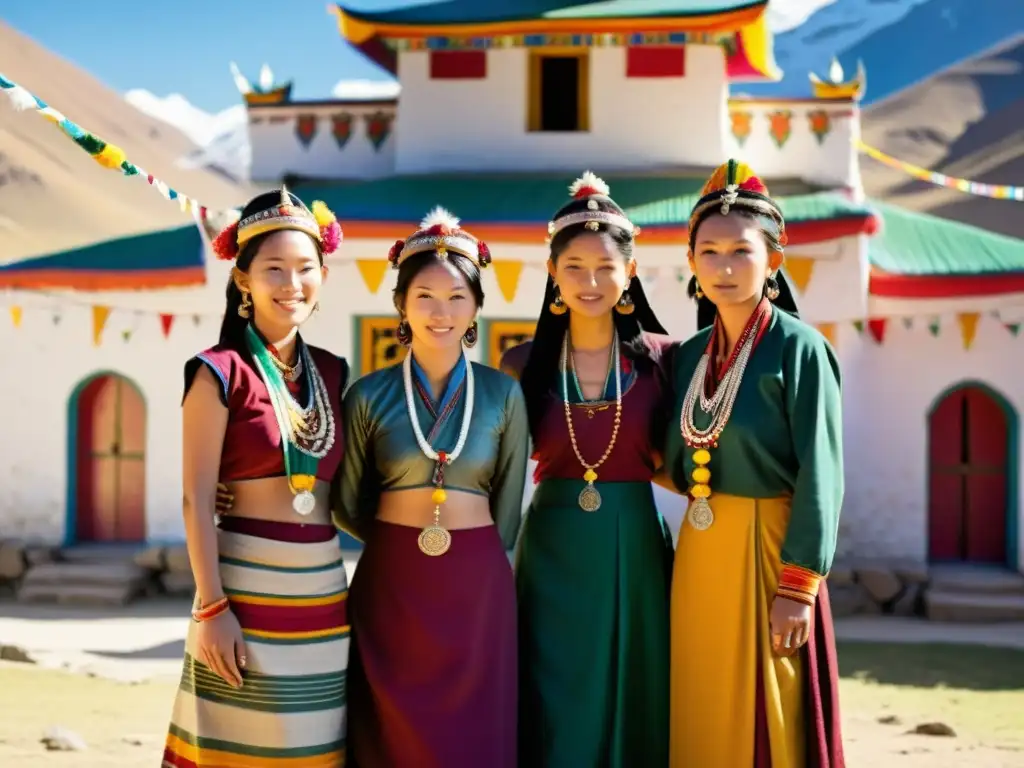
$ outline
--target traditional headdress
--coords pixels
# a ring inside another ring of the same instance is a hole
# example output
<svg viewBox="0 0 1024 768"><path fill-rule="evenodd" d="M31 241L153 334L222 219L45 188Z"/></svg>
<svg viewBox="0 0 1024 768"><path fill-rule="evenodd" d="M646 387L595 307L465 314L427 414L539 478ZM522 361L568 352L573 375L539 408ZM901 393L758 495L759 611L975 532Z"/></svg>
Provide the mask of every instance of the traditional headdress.
<svg viewBox="0 0 1024 768"><path fill-rule="evenodd" d="M697 229L702 220L713 213L729 214L730 210L737 209L770 217L779 227L779 241L782 246L786 244L784 217L776 202L770 197L767 186L746 164L730 159L714 171L703 187L700 198L694 207L689 220L689 242L692 250Z"/></svg>
<svg viewBox="0 0 1024 768"><path fill-rule="evenodd" d="M323 254L333 253L342 242L342 230L335 216L322 201L314 201L311 210L283 186L280 192L280 202L264 210L254 213L227 227L217 236L212 245L219 258L226 260L234 260L246 242L259 235L280 230L294 230L306 233L320 244Z"/></svg>
<svg viewBox="0 0 1024 768"><path fill-rule="evenodd" d="M640 227L633 224L624 214L619 206L610 196L610 186L588 169L568 189L573 200L587 200L587 207L583 210L571 210L549 222L548 227L549 239L563 229L576 224L584 223L587 228L597 232L601 223L618 227L630 233L635 237L640 231ZM601 202L606 203L603 209Z"/></svg>
<svg viewBox="0 0 1024 768"><path fill-rule="evenodd" d="M407 258L420 252L433 251L440 258L446 258L449 251L459 254L469 259L479 268L484 268L491 263L491 255L489 249L485 243L460 227L460 220L444 208L437 206L421 221L417 231L406 240L397 240L389 251L388 259L394 269L398 269Z"/></svg>
<svg viewBox="0 0 1024 768"><path fill-rule="evenodd" d="M778 227L778 243L784 247L787 242L784 218L780 208L770 196L767 186L746 164L730 159L714 171L705 184L689 219L689 241L691 254L694 250L696 233L699 225L706 217L715 213L726 215L733 210L740 210L767 217ZM798 317L798 308L792 291L781 269L773 276L775 292L774 305ZM710 300L698 294L698 330L713 324L717 310Z"/></svg>

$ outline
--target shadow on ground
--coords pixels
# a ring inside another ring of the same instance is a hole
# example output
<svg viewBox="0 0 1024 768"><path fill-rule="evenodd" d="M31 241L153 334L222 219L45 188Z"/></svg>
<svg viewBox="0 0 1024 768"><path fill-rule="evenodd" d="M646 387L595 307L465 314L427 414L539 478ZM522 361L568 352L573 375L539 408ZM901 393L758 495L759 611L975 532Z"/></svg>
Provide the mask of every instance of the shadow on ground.
<svg viewBox="0 0 1024 768"><path fill-rule="evenodd" d="M1016 691L1024 688L1024 651L994 647L944 644L902 644L851 642L839 642L838 647L840 677L864 680L881 684L925 688L950 688L978 691Z"/></svg>
<svg viewBox="0 0 1024 768"><path fill-rule="evenodd" d="M176 640L149 647L131 651L88 650L84 652L97 657L120 660L179 660L184 657L185 649L185 644L183 640Z"/></svg>

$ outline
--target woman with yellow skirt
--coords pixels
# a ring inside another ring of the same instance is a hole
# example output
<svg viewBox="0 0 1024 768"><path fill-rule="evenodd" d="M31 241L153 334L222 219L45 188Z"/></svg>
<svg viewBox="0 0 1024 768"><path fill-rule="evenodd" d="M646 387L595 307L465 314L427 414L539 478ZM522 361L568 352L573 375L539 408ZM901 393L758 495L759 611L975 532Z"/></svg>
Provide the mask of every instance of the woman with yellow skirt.
<svg viewBox="0 0 1024 768"><path fill-rule="evenodd" d="M835 647L825 579L833 558L843 495L842 416L839 364L823 335L798 319L792 296L780 273L786 236L783 215L763 184L746 165L731 160L713 173L691 215L689 230L690 295L698 300L699 332L676 350L670 365L677 402L668 428L665 465L674 485L691 498L678 538L672 586L671 634L670 766L676 768L835 768L844 766L839 720Z"/></svg>

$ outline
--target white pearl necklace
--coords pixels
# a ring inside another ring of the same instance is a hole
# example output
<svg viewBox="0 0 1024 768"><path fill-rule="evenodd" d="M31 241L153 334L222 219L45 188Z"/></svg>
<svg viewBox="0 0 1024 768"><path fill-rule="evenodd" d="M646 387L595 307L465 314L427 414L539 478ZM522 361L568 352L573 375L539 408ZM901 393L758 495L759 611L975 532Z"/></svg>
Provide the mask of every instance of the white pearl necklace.
<svg viewBox="0 0 1024 768"><path fill-rule="evenodd" d="M406 356L403 362L403 378L407 409L416 440L422 453L432 461L438 461L440 456L428 443L423 433L416 414L412 378L412 352L410 351ZM474 403L474 383L472 366L463 348L462 353L466 368L466 400L460 432L456 445L451 452L446 454L446 464L451 464L460 454L464 447L468 437Z"/></svg>
<svg viewBox="0 0 1024 768"><path fill-rule="evenodd" d="M680 427L683 437L693 446L701 448L713 445L725 427L731 415L744 373L754 346L756 334L751 331L737 354L735 359L719 383L713 398L706 398L704 386L707 372L710 362L710 353L703 354L695 370L686 394L680 416ZM699 429L694 422L694 412L698 402L703 412L713 414L711 422L706 429Z"/></svg>

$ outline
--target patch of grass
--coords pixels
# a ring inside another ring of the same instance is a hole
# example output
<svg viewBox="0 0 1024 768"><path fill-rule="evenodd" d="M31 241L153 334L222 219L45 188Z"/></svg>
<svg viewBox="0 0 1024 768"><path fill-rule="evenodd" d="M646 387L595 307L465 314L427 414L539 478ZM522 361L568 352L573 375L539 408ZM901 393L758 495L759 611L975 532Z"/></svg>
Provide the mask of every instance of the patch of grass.
<svg viewBox="0 0 1024 768"><path fill-rule="evenodd" d="M16 768L151 768L159 763L177 681L166 679L130 684L20 664L0 664L0 766ZM58 725L76 733L85 740L88 750L80 752L48 752L40 741L46 730Z"/></svg>
<svg viewBox="0 0 1024 768"><path fill-rule="evenodd" d="M907 729L924 722L942 721L961 734L1006 747L1024 747L1024 651L974 646L943 644L897 644L842 642L838 649L841 680L841 704L845 713L859 712L871 717L896 715Z"/></svg>

